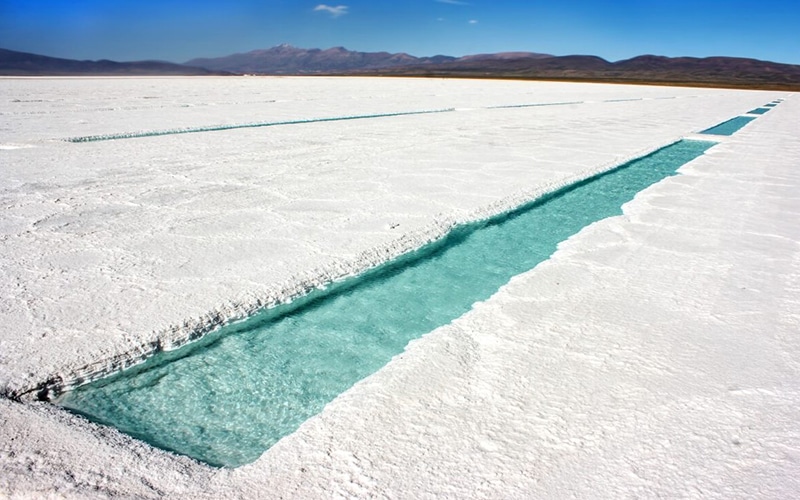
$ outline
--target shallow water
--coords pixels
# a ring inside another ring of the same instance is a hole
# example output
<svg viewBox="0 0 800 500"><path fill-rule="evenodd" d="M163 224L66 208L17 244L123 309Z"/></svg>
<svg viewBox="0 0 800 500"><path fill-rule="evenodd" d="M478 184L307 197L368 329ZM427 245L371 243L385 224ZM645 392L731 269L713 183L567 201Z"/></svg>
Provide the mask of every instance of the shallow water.
<svg viewBox="0 0 800 500"><path fill-rule="evenodd" d="M360 120L414 115L433 114L456 111L452 108L375 114L339 116L334 117L279 121L258 122L238 124L214 125L181 128L165 130L155 130L135 132L73 137L64 139L68 142L79 143L138 138L206 132L213 132L246 128L257 128L325 122Z"/></svg>
<svg viewBox="0 0 800 500"><path fill-rule="evenodd" d="M730 136L731 135L755 119L755 117L747 116L738 116L733 118L708 129L702 131L701 134L720 135Z"/></svg>
<svg viewBox="0 0 800 500"><path fill-rule="evenodd" d="M466 313L476 301L486 300L513 276L529 270L548 258L560 243L592 222L621 213L621 205L647 186L675 173L678 167L699 156L715 143L702 141L681 141L613 171L560 190L504 216L455 229L447 238L383 266L288 305L269 310L173 352L158 354L142 365L63 394L56 403L98 422L108 424L158 447L177 452L217 466L235 467L250 462L352 385L377 370L402 351L408 342Z"/></svg>

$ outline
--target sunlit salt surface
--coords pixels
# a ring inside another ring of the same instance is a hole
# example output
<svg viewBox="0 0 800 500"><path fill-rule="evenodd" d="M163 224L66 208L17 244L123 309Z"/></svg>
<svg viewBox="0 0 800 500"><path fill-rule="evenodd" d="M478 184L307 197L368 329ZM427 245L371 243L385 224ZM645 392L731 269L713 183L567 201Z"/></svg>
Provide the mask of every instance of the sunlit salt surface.
<svg viewBox="0 0 800 500"><path fill-rule="evenodd" d="M751 121L755 119L755 117L747 116L738 116L733 118L701 132L703 134L731 136L731 135L746 125Z"/></svg>
<svg viewBox="0 0 800 500"><path fill-rule="evenodd" d="M95 421L108 424L156 446L190 456L216 466L234 467L254 461L280 438L294 431L299 425L356 382L381 368L394 356L402 352L408 342L466 313L476 301L486 300L513 276L531 269L555 252L557 244L595 221L621 213L621 206L646 187L676 172L677 168L706 151L714 142L681 141L609 172L560 190L504 216L458 228L445 239L421 249L408 256L289 304L267 311L171 353L161 353L140 366L63 394L56 402Z"/></svg>

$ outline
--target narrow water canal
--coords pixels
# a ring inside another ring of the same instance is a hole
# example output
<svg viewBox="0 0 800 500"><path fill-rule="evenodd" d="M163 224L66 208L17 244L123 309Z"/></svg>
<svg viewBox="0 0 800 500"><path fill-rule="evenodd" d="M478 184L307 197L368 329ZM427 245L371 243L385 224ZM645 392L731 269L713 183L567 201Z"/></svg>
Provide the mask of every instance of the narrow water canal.
<svg viewBox="0 0 800 500"><path fill-rule="evenodd" d="M475 302L487 299L514 276L531 269L554 253L558 244L594 221L620 214L622 205L643 189L675 173L679 167L704 153L714 142L681 141L601 175L560 190L512 212L487 221L459 227L445 239L295 303L265 311L247 320L227 327L177 351L158 354L141 365L60 395L56 403L98 422L110 425L156 446L184 454L216 466L234 467L251 462L356 382L381 368L411 341L467 312Z"/></svg>

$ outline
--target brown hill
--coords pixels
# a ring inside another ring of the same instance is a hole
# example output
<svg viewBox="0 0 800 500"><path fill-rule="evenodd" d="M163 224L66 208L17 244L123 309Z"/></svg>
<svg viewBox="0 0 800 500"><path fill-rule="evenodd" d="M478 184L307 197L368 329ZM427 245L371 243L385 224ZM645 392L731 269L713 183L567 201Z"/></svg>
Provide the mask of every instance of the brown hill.
<svg viewBox="0 0 800 500"><path fill-rule="evenodd" d="M672 58L660 56L646 55L611 63L599 57L575 55L538 59L455 60L434 66L411 66L394 68L370 73L410 76L430 76L537 79L659 84L674 85L713 86L740 88L751 88L800 91L800 66L744 58L722 57L695 58L689 57Z"/></svg>

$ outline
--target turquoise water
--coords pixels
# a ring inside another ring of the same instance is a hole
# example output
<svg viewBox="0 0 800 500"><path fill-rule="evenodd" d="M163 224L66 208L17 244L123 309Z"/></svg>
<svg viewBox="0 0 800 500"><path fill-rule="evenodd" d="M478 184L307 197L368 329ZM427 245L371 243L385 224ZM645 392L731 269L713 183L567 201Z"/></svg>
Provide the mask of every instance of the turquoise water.
<svg viewBox="0 0 800 500"><path fill-rule="evenodd" d="M558 191L513 212L494 219L457 228L448 237L393 262L282 307L266 311L173 352L159 354L139 366L63 394L56 402L99 423L107 424L161 448L184 454L216 466L234 467L251 462L353 384L381 368L411 341L467 312L475 302L487 299L512 277L533 268L556 251L556 245L595 221L621 213L621 206L641 190L675 173L677 168L706 151L714 142L681 141L605 174Z"/></svg>
<svg viewBox="0 0 800 500"><path fill-rule="evenodd" d="M504 105L490 106L486 109L497 109L520 108L538 107L553 106L570 105L577 104L583 104L585 101L568 101L566 102L558 102L536 103L516 104L508 105Z"/></svg>
<svg viewBox="0 0 800 500"><path fill-rule="evenodd" d="M642 98L627 98L623 99L609 99L602 101L608 103L623 102L636 101L640 101L644 99Z"/></svg>
<svg viewBox="0 0 800 500"><path fill-rule="evenodd" d="M751 121L755 119L755 117L742 116L738 116L733 118L701 132L701 134L722 135L730 136L731 135L746 125Z"/></svg>
<svg viewBox="0 0 800 500"><path fill-rule="evenodd" d="M762 115L769 111L771 109L767 107L760 107L752 110L747 113L749 114L753 114Z"/></svg>
<svg viewBox="0 0 800 500"><path fill-rule="evenodd" d="M280 121L257 122L240 124L214 125L161 130L156 130L75 137L64 139L68 142L78 143L137 138L153 137L169 135L222 131L249 128L256 128L314 123L357 120L415 115L435 114L455 111L454 107L443 109L374 114L339 116L335 117L303 119Z"/></svg>

